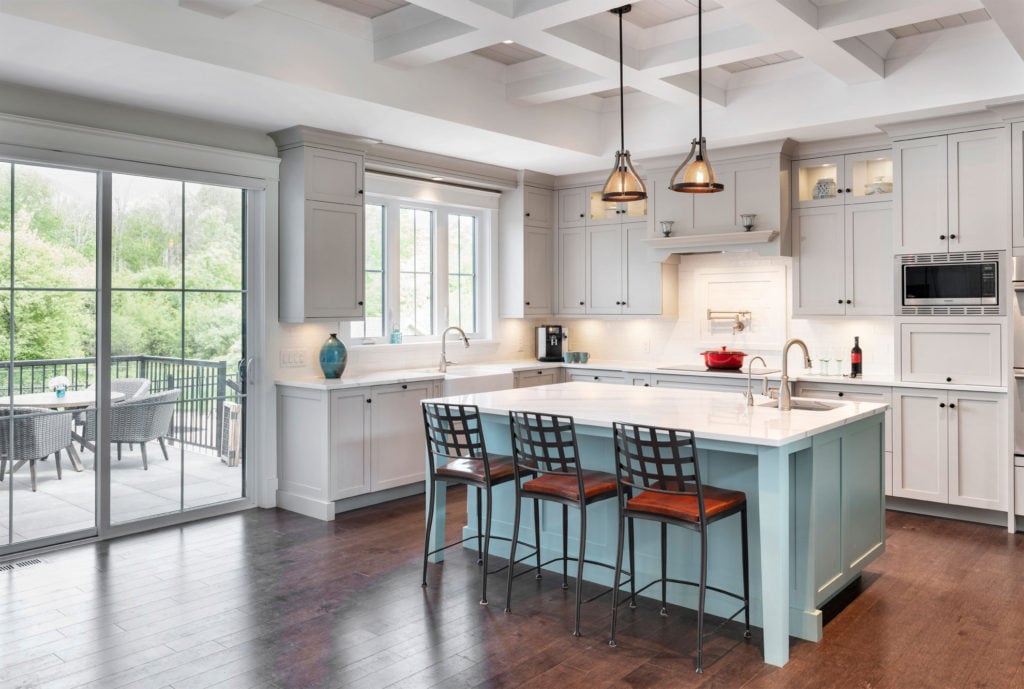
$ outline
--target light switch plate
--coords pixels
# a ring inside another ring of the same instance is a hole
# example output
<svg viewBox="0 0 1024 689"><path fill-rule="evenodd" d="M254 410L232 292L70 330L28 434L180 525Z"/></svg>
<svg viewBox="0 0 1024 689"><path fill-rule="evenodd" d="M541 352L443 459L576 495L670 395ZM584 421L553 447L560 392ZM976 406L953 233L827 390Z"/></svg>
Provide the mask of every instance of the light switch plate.
<svg viewBox="0 0 1024 689"><path fill-rule="evenodd" d="M284 348L280 350L280 367L301 367L305 365L306 359L305 350L301 348Z"/></svg>

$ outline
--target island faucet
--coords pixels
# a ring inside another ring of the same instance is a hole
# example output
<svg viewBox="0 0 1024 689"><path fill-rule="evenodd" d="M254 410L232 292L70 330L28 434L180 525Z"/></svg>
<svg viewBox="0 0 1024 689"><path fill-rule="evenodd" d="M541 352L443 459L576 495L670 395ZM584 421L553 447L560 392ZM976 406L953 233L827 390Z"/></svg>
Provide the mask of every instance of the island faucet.
<svg viewBox="0 0 1024 689"><path fill-rule="evenodd" d="M748 375L746 397L746 402L747 406L754 406L754 401L751 388L752 364L758 359L766 369L767 367L767 362L760 356L754 356L748 363ZM767 395L768 381L767 375L765 375L763 382L763 390L762 394Z"/></svg>
<svg viewBox="0 0 1024 689"><path fill-rule="evenodd" d="M443 373L446 372L448 364L455 363L447 360L446 355L446 339L449 332L455 330L461 337L467 349L471 345L466 334L463 329L457 326L450 326L443 331L441 339L441 354L440 358L439 371Z"/></svg>
<svg viewBox="0 0 1024 689"><path fill-rule="evenodd" d="M792 338L787 341L784 346L782 352L782 374L779 392L779 404L778 408L782 411L787 411L791 410L791 396L789 387L788 368L788 352L790 347L795 344L799 345L803 351L805 368L810 369L813 365L806 344L801 340L797 338Z"/></svg>

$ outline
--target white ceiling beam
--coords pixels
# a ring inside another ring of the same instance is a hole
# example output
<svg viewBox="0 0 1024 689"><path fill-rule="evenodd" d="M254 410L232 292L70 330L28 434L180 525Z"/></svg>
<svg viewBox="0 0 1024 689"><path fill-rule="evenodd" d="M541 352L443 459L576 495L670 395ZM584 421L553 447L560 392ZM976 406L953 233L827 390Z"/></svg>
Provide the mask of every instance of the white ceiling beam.
<svg viewBox="0 0 1024 689"><path fill-rule="evenodd" d="M211 16L222 19L232 15L240 11L258 4L261 0L179 0L179 5L183 8L202 13Z"/></svg>
<svg viewBox="0 0 1024 689"><path fill-rule="evenodd" d="M884 31L892 28L975 10L981 8L981 0L846 0L846 2L823 6L817 12L818 29L824 37L834 40Z"/></svg>
<svg viewBox="0 0 1024 689"><path fill-rule="evenodd" d="M722 7L735 14L746 22L785 44L826 71L847 84L852 84L881 79L885 70L880 68L880 60L864 60L862 55L853 53L818 31L818 8L807 0L717 0Z"/></svg>
<svg viewBox="0 0 1024 689"><path fill-rule="evenodd" d="M1019 0L982 0L982 4L992 17L996 24L1018 54L1024 57L1024 4Z"/></svg>

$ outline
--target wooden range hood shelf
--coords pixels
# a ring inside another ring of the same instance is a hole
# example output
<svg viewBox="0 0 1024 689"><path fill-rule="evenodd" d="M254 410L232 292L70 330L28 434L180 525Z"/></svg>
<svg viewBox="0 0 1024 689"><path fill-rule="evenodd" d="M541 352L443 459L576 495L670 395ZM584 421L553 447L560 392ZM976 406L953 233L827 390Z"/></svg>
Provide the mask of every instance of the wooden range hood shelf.
<svg viewBox="0 0 1024 689"><path fill-rule="evenodd" d="M671 253L698 253L735 250L742 251L746 247L753 249L755 245L765 244L773 241L780 235L778 230L747 231L670 236L644 239L644 243L652 248Z"/></svg>

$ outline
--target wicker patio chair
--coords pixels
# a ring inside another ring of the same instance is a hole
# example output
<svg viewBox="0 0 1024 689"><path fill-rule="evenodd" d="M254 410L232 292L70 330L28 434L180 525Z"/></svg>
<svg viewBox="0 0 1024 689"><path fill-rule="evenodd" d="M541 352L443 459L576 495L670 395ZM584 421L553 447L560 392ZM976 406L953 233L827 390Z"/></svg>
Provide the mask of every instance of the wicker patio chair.
<svg viewBox="0 0 1024 689"><path fill-rule="evenodd" d="M120 393L124 394L123 400L118 401L117 404L143 398L147 395L151 386L151 381L146 378L112 378L110 381L110 389L112 393ZM86 414L83 410L75 413L75 424L80 427L84 426L86 422ZM96 387L96 383L88 385L88 390L94 390ZM81 449L85 449L84 440L80 445Z"/></svg>
<svg viewBox="0 0 1024 689"><path fill-rule="evenodd" d="M117 444L117 460L121 461L121 443L139 443L144 469L148 470L148 460L146 444L154 439L159 441L165 460L169 458L164 436L168 434L176 402L180 396L180 389L174 389L120 404L111 407L111 419L110 442ZM96 442L95 411L91 410L87 413L85 433L86 440Z"/></svg>
<svg viewBox="0 0 1024 689"><path fill-rule="evenodd" d="M52 454L56 456L56 468L58 479L62 479L61 451L71 444L72 416L70 412L45 412L38 409L25 407L0 408L0 481L4 480L7 470L8 461L12 462L11 475L25 464L29 463L31 479L31 488L34 493L37 489L36 462ZM10 438L12 427L11 418L13 414L13 453Z"/></svg>

